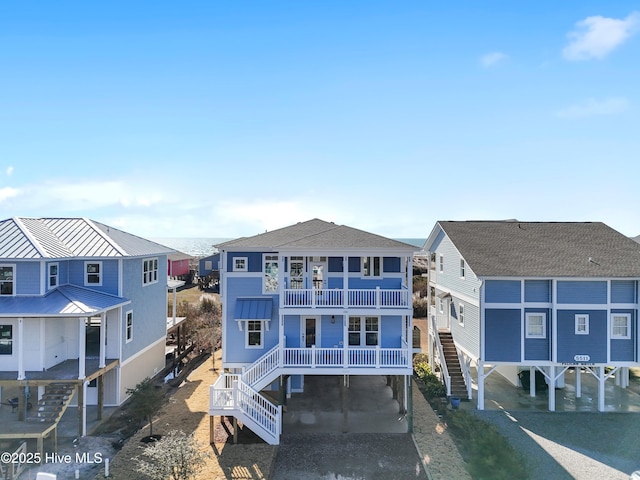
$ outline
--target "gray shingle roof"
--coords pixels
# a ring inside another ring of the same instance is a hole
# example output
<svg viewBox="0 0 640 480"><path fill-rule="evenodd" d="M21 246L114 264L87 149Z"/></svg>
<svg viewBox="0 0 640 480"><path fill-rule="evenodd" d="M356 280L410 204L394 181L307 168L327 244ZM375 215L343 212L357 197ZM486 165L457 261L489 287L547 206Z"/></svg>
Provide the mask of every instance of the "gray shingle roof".
<svg viewBox="0 0 640 480"><path fill-rule="evenodd" d="M173 253L173 249L94 221L83 218L12 218L0 221L0 259L26 259L88 257L95 258L144 256Z"/></svg>
<svg viewBox="0 0 640 480"><path fill-rule="evenodd" d="M640 244L600 222L529 222L507 221L440 221L439 224L476 275L482 277L494 276L569 277L640 277Z"/></svg>
<svg viewBox="0 0 640 480"><path fill-rule="evenodd" d="M229 241L215 246L224 249L232 248L263 249L277 250L282 249L315 249L330 250L353 249L387 249L392 250L415 251L420 249L415 246L350 227L335 224L318 219L311 220L250 237L245 237Z"/></svg>

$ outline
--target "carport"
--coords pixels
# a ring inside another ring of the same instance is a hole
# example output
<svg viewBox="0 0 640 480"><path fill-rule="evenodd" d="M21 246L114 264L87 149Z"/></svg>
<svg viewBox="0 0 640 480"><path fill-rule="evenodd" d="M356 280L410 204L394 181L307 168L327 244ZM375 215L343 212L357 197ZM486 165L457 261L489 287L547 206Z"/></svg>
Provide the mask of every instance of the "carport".
<svg viewBox="0 0 640 480"><path fill-rule="evenodd" d="M338 376L307 375L304 379L304 393L292 393L288 400L283 416L283 434L310 433L409 433L409 421L398 400L393 397L393 390L386 376L378 375L347 376L347 389L348 401L344 399L342 386L345 376Z"/></svg>

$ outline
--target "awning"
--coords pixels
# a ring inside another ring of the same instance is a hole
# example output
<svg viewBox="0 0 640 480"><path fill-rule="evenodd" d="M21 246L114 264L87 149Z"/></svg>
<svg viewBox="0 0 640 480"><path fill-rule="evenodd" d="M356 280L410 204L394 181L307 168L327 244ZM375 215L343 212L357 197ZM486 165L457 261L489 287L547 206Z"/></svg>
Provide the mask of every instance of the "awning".
<svg viewBox="0 0 640 480"><path fill-rule="evenodd" d="M185 285L186 281L172 279L168 279L167 282L167 286L169 290L173 290L181 287Z"/></svg>
<svg viewBox="0 0 640 480"><path fill-rule="evenodd" d="M260 297L258 298L237 298L235 306L235 313L234 318L236 321L257 320L271 321L272 305L272 299Z"/></svg>
<svg viewBox="0 0 640 480"><path fill-rule="evenodd" d="M451 297L451 293L449 292L442 292L438 294L437 293L437 297L441 299L444 299L448 297Z"/></svg>

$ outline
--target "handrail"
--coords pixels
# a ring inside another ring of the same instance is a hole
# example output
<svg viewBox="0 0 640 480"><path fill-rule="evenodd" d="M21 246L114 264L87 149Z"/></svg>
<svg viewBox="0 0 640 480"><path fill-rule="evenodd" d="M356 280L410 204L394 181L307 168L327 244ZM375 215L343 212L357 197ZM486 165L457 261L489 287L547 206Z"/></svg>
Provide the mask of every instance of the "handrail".
<svg viewBox="0 0 640 480"><path fill-rule="evenodd" d="M280 367L280 345L276 344L273 348L263 355L250 366L249 368L242 372L242 380L253 387L268 375Z"/></svg>
<svg viewBox="0 0 640 480"><path fill-rule="evenodd" d="M446 386L447 396L451 396L451 378L448 371L445 358L443 348L438 333L437 327L436 316L432 314L431 319L431 329L435 332L434 336L440 361L440 366L442 374L442 378Z"/></svg>
<svg viewBox="0 0 640 480"><path fill-rule="evenodd" d="M339 288L331 289L327 288L319 289L284 289L281 298L281 307L359 307L388 308L411 307L411 298L409 290L405 287L398 289L386 289L377 287L370 289L343 289Z"/></svg>

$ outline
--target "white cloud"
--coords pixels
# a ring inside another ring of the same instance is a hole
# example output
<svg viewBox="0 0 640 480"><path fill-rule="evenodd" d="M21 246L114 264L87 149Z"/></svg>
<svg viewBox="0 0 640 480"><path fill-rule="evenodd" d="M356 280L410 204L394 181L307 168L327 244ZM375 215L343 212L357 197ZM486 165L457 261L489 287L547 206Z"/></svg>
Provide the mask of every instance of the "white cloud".
<svg viewBox="0 0 640 480"><path fill-rule="evenodd" d="M640 25L640 12L633 12L624 19L618 19L596 16L589 17L576 23L576 28L567 34L570 43L563 49L563 54L566 59L571 61L595 59L602 59L617 47L624 43L627 39L637 32Z"/></svg>
<svg viewBox="0 0 640 480"><path fill-rule="evenodd" d="M0 203L17 196L20 194L20 191L17 189L9 187L3 187L5 188L0 188Z"/></svg>
<svg viewBox="0 0 640 480"><path fill-rule="evenodd" d="M7 176L11 176L14 170L14 167L12 166L8 166L5 171Z"/></svg>
<svg viewBox="0 0 640 480"><path fill-rule="evenodd" d="M483 67L488 68L498 63L507 59L508 57L507 55L501 52L491 52L480 57L480 62Z"/></svg>
<svg viewBox="0 0 640 480"><path fill-rule="evenodd" d="M596 116L617 114L626 111L629 107L629 103L626 98L618 97L616 98L609 98L602 100L589 99L585 101L562 109L556 112L556 116L561 118L568 119L591 117Z"/></svg>

